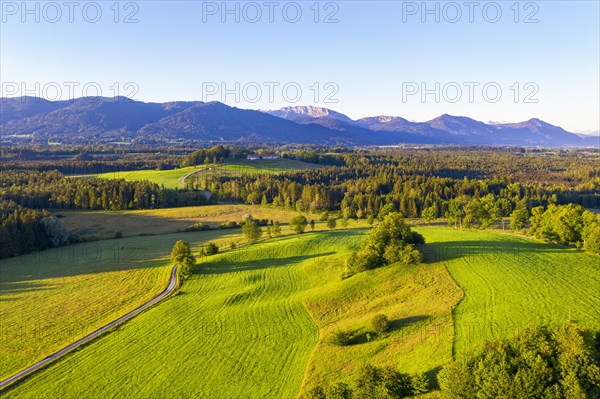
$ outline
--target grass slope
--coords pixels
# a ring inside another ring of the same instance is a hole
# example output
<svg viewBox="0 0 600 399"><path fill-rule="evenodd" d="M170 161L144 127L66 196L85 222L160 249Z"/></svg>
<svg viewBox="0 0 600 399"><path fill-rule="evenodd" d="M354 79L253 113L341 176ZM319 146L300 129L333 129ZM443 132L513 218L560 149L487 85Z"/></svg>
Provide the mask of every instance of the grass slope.
<svg viewBox="0 0 600 399"><path fill-rule="evenodd" d="M597 256L550 244L540 243L524 238L489 232L471 231L431 228L418 228L429 243L426 256L431 261L443 261L452 276L465 292L464 298L454 311L456 328L455 341L455 353L459 355L472 350L487 340L495 340L512 336L516 330L536 325L554 325L571 320L588 327L600 328L600 264Z"/></svg>
<svg viewBox="0 0 600 399"><path fill-rule="evenodd" d="M0 268L0 378L6 377L59 349L134 308L161 292L166 286L169 276L168 262L165 258L169 253L174 242L178 239L194 240L200 242L222 236L232 231L212 231L147 237L139 237L73 245L8 259L3 259Z"/></svg>
<svg viewBox="0 0 600 399"><path fill-rule="evenodd" d="M282 237L232 252L202 259L202 273L187 281L179 295L141 315L115 332L58 362L9 392L9 397L76 397L93 392L91 397L132 396L149 397L272 398L294 399L303 385L309 386L316 381L332 380L332 376L351 376L364 361L395 365L408 372L430 371L451 357L452 337L451 307L460 299L460 291L442 266L423 265L412 268L396 266L376 270L344 280L340 279L345 257L359 246L366 229L358 229ZM363 341L369 318L376 313L387 313L393 321L392 332L367 343ZM348 348L333 347L327 341L330 333L339 327L358 330L357 342ZM439 328L448 334L449 340L438 340ZM443 294L444 299L435 298L435 294Z"/></svg>
<svg viewBox="0 0 600 399"><path fill-rule="evenodd" d="M467 231L421 226L419 230L426 238L426 263L409 267L394 265L370 271L341 280L345 257L358 247L366 229L314 233L284 237L203 259L201 265L202 272L186 282L181 293L161 305L146 312L119 329L47 368L8 392L8 397L128 397L293 398L312 384L351 379L361 364L393 365L405 373L426 372L432 377L456 353L461 354L484 341L512 335L516 326L562 322L569 316L582 324L598 327L598 284L600 280L597 257L512 236L489 232ZM385 313L392 321L391 332L378 337L370 333L369 321L376 313ZM331 333L339 329L350 329L356 333L352 346L339 347L327 343Z"/></svg>
<svg viewBox="0 0 600 399"><path fill-rule="evenodd" d="M306 270L313 287L306 295L306 305L320 327L320 338L314 350L306 371L304 389L316 384L329 384L337 380L351 383L362 365L367 363L396 367L404 373L427 373L432 377L441 365L452 358L453 327L452 310L462 297L462 292L449 275L442 262L409 266L397 264L361 273L344 280L340 280L345 258L332 257L321 264L307 266ZM369 326L371 318L381 312L391 320L391 331L378 337ZM354 332L353 344L341 347L329 343L330 335L337 330L349 330ZM340 244L330 237L320 245L334 247ZM354 239L349 249L358 247L359 241Z"/></svg>
<svg viewBox="0 0 600 399"><path fill-rule="evenodd" d="M301 268L304 263L314 261L310 248L318 238L317 234L282 238L206 259L201 265L202 273L188 280L178 295L132 320L117 333L112 333L32 377L10 393L10 397L107 397L234 398L293 398L298 391L308 358L317 338L318 330L302 303L302 294L310 283Z"/></svg>

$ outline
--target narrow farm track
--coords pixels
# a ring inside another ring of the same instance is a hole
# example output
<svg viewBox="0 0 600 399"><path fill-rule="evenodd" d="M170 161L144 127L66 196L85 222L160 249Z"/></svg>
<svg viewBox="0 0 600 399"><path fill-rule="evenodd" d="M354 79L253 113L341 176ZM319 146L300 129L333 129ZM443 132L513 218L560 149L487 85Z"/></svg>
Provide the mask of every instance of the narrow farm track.
<svg viewBox="0 0 600 399"><path fill-rule="evenodd" d="M89 334L64 348L48 356L42 360L17 373L10 377L0 382L0 390L32 374L52 362L62 357L68 353L89 342L108 331L121 324L131 319L148 308L161 301L173 292L177 285L177 269L178 265L174 265L172 269L169 284L164 291L149 301L130 312L113 321Z"/></svg>
<svg viewBox="0 0 600 399"><path fill-rule="evenodd" d="M186 181L190 176L195 174L201 171L208 169L209 168L200 168L186 174L179 179L179 184L183 186L186 186ZM208 200L211 198L211 192L207 190L199 190L205 195Z"/></svg>
<svg viewBox="0 0 600 399"><path fill-rule="evenodd" d="M179 184L185 186L185 182L188 177L198 172L207 169L205 168L200 168L186 174L179 179Z"/></svg>

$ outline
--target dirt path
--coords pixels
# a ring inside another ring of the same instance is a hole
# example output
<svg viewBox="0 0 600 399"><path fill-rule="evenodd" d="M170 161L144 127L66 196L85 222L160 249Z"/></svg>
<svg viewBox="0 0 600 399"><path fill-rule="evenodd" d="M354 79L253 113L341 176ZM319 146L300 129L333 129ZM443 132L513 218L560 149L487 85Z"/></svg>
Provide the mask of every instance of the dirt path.
<svg viewBox="0 0 600 399"><path fill-rule="evenodd" d="M207 169L209 168L200 168L186 174L180 178L179 183L181 185L185 186L185 182L188 177L200 171L202 171ZM201 190L209 201L211 197L211 195L210 191L204 190Z"/></svg>

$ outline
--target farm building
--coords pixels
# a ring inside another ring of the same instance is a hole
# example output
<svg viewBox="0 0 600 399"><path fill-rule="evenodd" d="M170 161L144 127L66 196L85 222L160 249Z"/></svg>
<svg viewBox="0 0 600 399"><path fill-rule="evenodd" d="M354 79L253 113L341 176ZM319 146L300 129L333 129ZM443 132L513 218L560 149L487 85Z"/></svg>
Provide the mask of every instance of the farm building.
<svg viewBox="0 0 600 399"><path fill-rule="evenodd" d="M279 159L280 157L279 155L275 154L251 154L253 155L248 155L247 158L249 160L268 159Z"/></svg>

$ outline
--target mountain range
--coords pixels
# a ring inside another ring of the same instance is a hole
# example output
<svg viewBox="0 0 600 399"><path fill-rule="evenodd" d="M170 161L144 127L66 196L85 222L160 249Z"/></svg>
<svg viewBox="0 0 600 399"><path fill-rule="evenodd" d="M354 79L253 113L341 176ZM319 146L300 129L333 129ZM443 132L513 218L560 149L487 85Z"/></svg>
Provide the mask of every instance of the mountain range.
<svg viewBox="0 0 600 399"><path fill-rule="evenodd" d="M88 97L64 101L50 101L35 97L0 98L0 144L45 144L52 143L81 144L122 142L134 144L164 144L181 142L286 143L353 146L411 144L491 145L514 146L547 146L551 147L570 146L600 147L600 137L583 137L537 119L516 123L486 123L462 116L442 115L427 122L415 122L396 116L376 116L354 120L339 112L325 108L310 106L293 106L270 111L244 110L216 102L181 101L162 103L146 103L122 97Z"/></svg>

